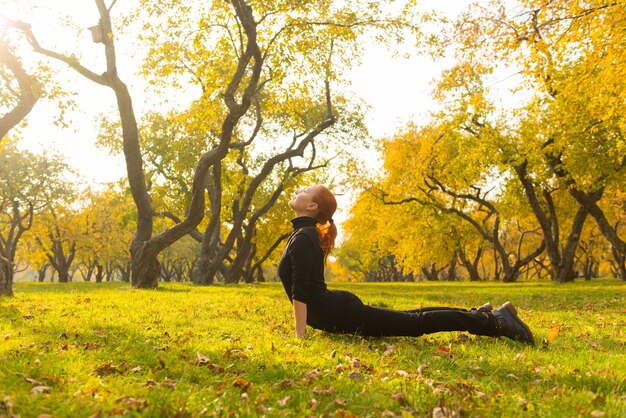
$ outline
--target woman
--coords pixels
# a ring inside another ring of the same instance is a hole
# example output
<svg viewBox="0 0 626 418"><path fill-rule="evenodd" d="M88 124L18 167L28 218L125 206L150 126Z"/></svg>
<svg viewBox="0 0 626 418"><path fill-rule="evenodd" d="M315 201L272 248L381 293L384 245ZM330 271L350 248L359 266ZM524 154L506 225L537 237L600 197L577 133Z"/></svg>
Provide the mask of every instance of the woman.
<svg viewBox="0 0 626 418"><path fill-rule="evenodd" d="M535 344L531 331L518 317L515 309L509 301L497 309L492 311L490 303L469 311L455 308L425 308L408 311L398 311L367 306L355 295L347 291L328 290L324 278L325 261L334 246L337 230L332 218L337 206L334 195L323 185L314 185L298 191L288 204L294 210L296 218L292 220L293 230L279 264L278 273L287 294L293 306L295 322L295 333L298 338L303 338L307 324L314 328L335 333L347 333L365 336L414 336L445 331L466 331L473 334L497 337L503 336L530 344Z"/></svg>

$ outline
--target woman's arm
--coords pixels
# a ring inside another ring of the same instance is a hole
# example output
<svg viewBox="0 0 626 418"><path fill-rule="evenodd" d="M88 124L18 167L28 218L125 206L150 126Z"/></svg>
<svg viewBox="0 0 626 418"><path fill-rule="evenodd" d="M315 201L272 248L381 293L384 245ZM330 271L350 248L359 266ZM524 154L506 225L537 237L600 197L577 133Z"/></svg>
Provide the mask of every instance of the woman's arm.
<svg viewBox="0 0 626 418"><path fill-rule="evenodd" d="M297 338L303 338L305 333L307 316L307 305L304 303L294 299L293 302L294 313L295 325L295 334Z"/></svg>

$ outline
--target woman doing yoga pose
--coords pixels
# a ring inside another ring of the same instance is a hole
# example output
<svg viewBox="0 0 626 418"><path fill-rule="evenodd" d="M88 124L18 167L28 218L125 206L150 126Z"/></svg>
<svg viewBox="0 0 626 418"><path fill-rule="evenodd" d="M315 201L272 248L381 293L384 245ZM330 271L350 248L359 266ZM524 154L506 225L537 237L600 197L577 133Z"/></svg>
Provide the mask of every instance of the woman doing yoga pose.
<svg viewBox="0 0 626 418"><path fill-rule="evenodd" d="M337 230L332 218L337 206L334 195L324 185L314 185L298 191L288 204L294 210L296 218L292 220L293 230L279 264L278 273L287 294L293 306L296 336L302 338L307 324L313 328L335 333L342 333L366 336L416 336L445 331L466 331L472 334L496 337L502 336L534 345L534 340L530 330L519 318L513 305L509 302L494 310L488 303L477 309L468 310L448 307L424 308L406 311L399 311L367 306L355 295L349 292L327 289L324 277L325 261L334 245Z"/></svg>

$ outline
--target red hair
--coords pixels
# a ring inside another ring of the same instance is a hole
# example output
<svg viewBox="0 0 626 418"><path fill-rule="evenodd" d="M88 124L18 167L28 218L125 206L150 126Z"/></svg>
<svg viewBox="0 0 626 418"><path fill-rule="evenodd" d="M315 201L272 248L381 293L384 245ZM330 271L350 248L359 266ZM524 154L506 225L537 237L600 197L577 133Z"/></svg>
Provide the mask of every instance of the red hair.
<svg viewBox="0 0 626 418"><path fill-rule="evenodd" d="M315 217L318 223L317 228L320 240L320 244L323 252L325 261L335 245L335 241L337 234L337 229L332 218L332 217L336 210L337 204L335 197L329 189L322 185L316 185L313 200L318 206L318 211Z"/></svg>

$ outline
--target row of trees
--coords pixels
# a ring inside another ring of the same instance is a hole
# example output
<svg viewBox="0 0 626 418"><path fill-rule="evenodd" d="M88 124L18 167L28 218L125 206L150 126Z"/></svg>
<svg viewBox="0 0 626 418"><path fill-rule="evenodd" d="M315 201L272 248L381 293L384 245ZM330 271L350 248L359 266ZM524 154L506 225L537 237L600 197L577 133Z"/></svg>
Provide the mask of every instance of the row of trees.
<svg viewBox="0 0 626 418"><path fill-rule="evenodd" d="M384 174L372 179L356 203L346 228L351 235L343 249L344 266L372 278L390 268L403 278L456 278L457 264L470 280L490 277L514 282L518 277L546 276L563 283L581 275L592 277L602 268L626 280L626 213L626 109L625 2L596 0L587 1L493 0L482 6L474 5L460 18L450 36L457 46L457 64L442 75L434 92L442 107L425 126L410 125L380 144L385 157ZM515 73L519 83L507 102L494 98L494 73L502 75L502 67Z"/></svg>
<svg viewBox="0 0 626 418"><path fill-rule="evenodd" d="M22 259L40 271L50 264L64 281L78 265L86 277L124 277L136 287L157 287L158 281L190 276L198 284L252 280L276 260L276 249L289 231L286 201L299 183L329 182L330 167L353 166L354 149L367 140L361 105L346 90L345 70L358 60L362 38L393 44L408 37L435 50L440 44L427 44L419 26L430 16L418 16L411 0L401 12L382 3L354 2L348 5L325 0L310 2L271 1L260 4L245 1L142 4L135 12L112 18L113 1L94 0L100 19L95 39L103 44L103 74L88 68L71 45L45 45L37 27L9 18L0 37L0 71L7 82L2 84L1 150L7 158L4 189L10 191L2 197L0 293L11 294L11 265ZM373 280L458 279L546 277L563 283L581 274L592 277L605 268L626 279L624 230L625 99L624 18L626 6L622 1L495 0L468 8L447 35L457 54L457 64L442 75L433 94L442 106L425 126L409 125L379 145L385 160L383 173L363 181L357 170L346 170L363 189L345 226L349 236L338 254L343 273ZM43 157L47 179L32 177L38 170L22 170L39 159L12 146L21 133L15 128L43 97L69 105L67 89L50 69L57 63L57 73L69 70L113 92L117 117L103 117L100 144L125 156L128 183L95 193L68 186L67 168L54 157ZM146 58L141 72L153 97L154 108L137 117L130 90L120 77L115 43L125 38L120 28L141 28L130 36L139 41ZM518 93L505 103L494 95L494 76L504 68L516 72ZM163 105L172 88L190 98L168 110ZM31 201L21 199L20 192L35 197L40 189L45 193ZM10 190L9 181L22 182L22 186Z"/></svg>
<svg viewBox="0 0 626 418"><path fill-rule="evenodd" d="M17 149L14 144L7 144L0 151L0 201L2 205L3 220L0 224L0 250L3 257L20 272L26 270L37 272L39 281L56 278L59 282L68 282L78 277L82 280L100 282L114 280L130 281L130 259L128 250L137 222L130 193L121 185L110 185L106 189L97 191L84 186L77 187L70 169L57 155L36 155L31 152ZM200 243L191 236L186 236L167 248L160 256L161 269L160 281L190 281L200 249ZM244 265L243 274L236 280L263 280L262 270L259 265ZM260 243L251 249L252 259L265 261L273 254ZM158 228L165 229L170 215L162 215L156 222ZM276 220L273 229L284 229L284 220ZM268 224L272 219L265 219L264 227L272 228Z"/></svg>
<svg viewBox="0 0 626 418"><path fill-rule="evenodd" d="M362 38L366 33L382 42L420 38L419 23L410 3L405 10L391 10L381 3L353 2L349 5L324 0L313 2L271 1L254 3L243 0L183 3L178 1L137 4L137 11L114 18L111 12L117 1L95 0L100 22L93 30L94 40L105 48L100 58L105 72L90 69L78 50L72 50L71 45L48 45L51 39L41 35L41 30L23 21L4 18L2 44L22 70L16 71L12 61L2 55L1 68L13 101L6 104L2 137L28 114L37 98L57 90L48 70L56 65L60 73L68 70L114 93L117 117L104 119L100 144L124 155L133 210L121 205L132 217L133 234L130 240L128 264L133 287L154 289L161 277L170 277L182 268L158 261L167 252L177 253L172 246L189 236L200 246L191 274L195 283L210 284L220 277L229 282L258 276L289 228L285 221L286 200L300 181L325 180L319 169L351 159L350 151L366 138L361 106L345 90L344 70L357 60ZM153 97L155 111L137 117L130 90L119 73L116 42L124 36L123 28L141 28L132 36L146 57L142 71ZM46 206L47 215L41 214L41 224L66 223L68 235L101 236L103 242L114 242L118 238L104 224L95 229L89 209L113 201L110 190L103 195ZM47 258L64 281L81 245L69 240L63 250L52 242L65 231L54 229L45 233L30 231L37 245L44 247L44 239L50 239ZM90 248L94 260L81 260L87 271L107 270L106 252ZM16 246L24 231L31 227L32 214L26 226L20 218L27 211L22 207L20 214L6 219L17 219L17 238L3 223L2 230ZM163 111L164 96L182 91L190 99L180 108ZM31 58L34 51L41 58L26 71L20 53ZM25 11L32 11L33 3L26 1L18 5ZM15 250L5 256L9 263L15 261ZM10 294L10 278L1 280L9 284L2 293ZM117 252L118 262L125 259L124 252ZM22 82L24 73L31 84Z"/></svg>

